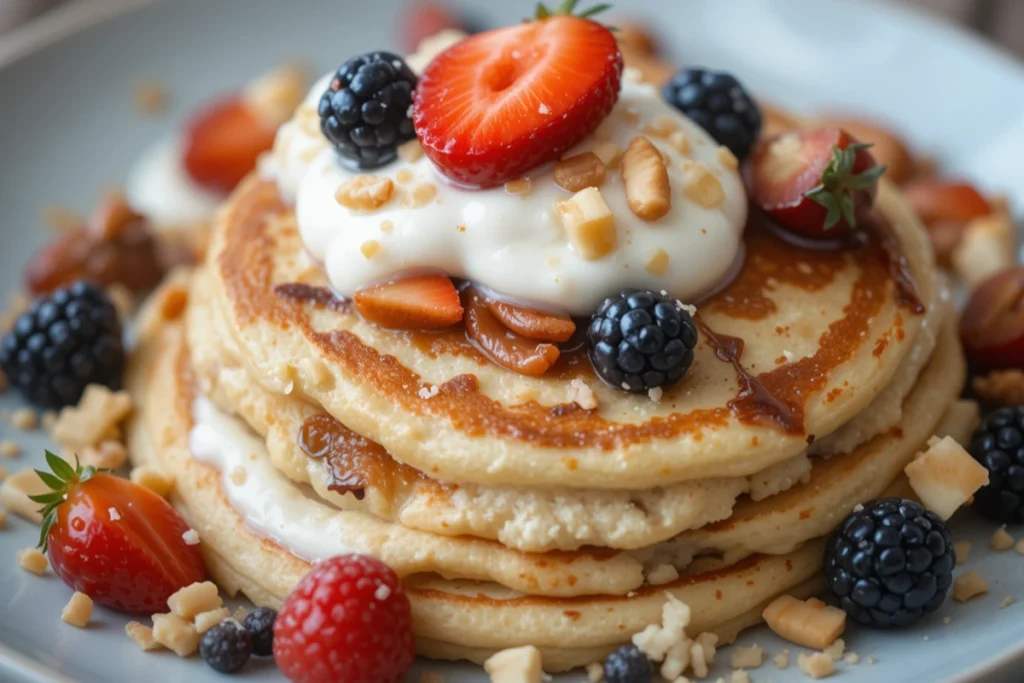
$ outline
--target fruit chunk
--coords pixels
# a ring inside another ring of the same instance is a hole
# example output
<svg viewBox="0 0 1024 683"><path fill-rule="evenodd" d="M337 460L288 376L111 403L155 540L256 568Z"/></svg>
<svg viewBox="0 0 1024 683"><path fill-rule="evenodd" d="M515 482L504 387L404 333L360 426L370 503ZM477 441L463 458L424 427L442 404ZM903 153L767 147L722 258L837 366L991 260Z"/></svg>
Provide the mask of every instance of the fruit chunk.
<svg viewBox="0 0 1024 683"><path fill-rule="evenodd" d="M48 555L55 572L70 587L89 596L97 603L128 614L153 614L165 608L169 597L183 587L204 579L206 570L198 547L187 545L182 537L189 527L168 502L153 493L126 480L88 468L74 467L50 452L45 456L53 474L39 471L39 477L52 489L49 493L33 496L31 500L45 506L41 545Z"/></svg>
<svg viewBox="0 0 1024 683"><path fill-rule="evenodd" d="M382 327L393 329L419 329L423 330L442 329L458 323L464 316L458 293L448 277L440 275L423 275L405 278L374 286L356 292L354 299L356 309L366 319Z"/></svg>
<svg viewBox="0 0 1024 683"><path fill-rule="evenodd" d="M237 96L232 96L213 103L196 114L186 126L183 163L190 177L198 184L212 190L227 193L233 190L242 179L255 168L259 156L272 148L277 130L269 125L260 114Z"/></svg>
<svg viewBox="0 0 1024 683"><path fill-rule="evenodd" d="M953 586L953 599L958 602L964 602L980 595L988 593L988 581L975 571L967 571L955 580Z"/></svg>
<svg viewBox="0 0 1024 683"><path fill-rule="evenodd" d="M467 336L496 364L518 373L531 376L542 376L559 359L560 350L552 344L533 341L508 330L491 314L486 301L474 288L468 287L463 291L462 298L466 313L465 322Z"/></svg>
<svg viewBox="0 0 1024 683"><path fill-rule="evenodd" d="M802 601L788 595L782 595L770 603L765 609L762 616L771 630L781 637L794 643L808 648L823 649L832 644L845 630L846 614L843 610L828 605L814 598Z"/></svg>
<svg viewBox="0 0 1024 683"><path fill-rule="evenodd" d="M898 135L879 122L858 118L829 116L815 118L815 125L822 127L832 127L846 130L859 141L873 145L872 154L879 164L888 167L887 177L894 182L900 184L908 180L915 170L915 161L906 145Z"/></svg>
<svg viewBox="0 0 1024 683"><path fill-rule="evenodd" d="M542 669L540 652L534 646L524 646L516 648L507 649L496 653L486 660L483 665L484 670L489 674L491 683L540 683L544 678L544 673Z"/></svg>
<svg viewBox="0 0 1024 683"><path fill-rule="evenodd" d="M1016 231L1011 217L1004 212L976 218L967 225L959 242L950 254L950 260L956 273L969 287L973 288L999 272L1014 266L1016 262Z"/></svg>
<svg viewBox="0 0 1024 683"><path fill-rule="evenodd" d="M992 209L988 201L969 183L958 181L945 181L931 178L912 181L902 188L904 196L914 209L924 224L930 227L939 223L950 223L964 225L976 218L990 214Z"/></svg>
<svg viewBox="0 0 1024 683"><path fill-rule="evenodd" d="M933 437L928 443L929 448L907 465L904 471L915 494L925 507L940 516L943 520L947 520L983 486L989 482L988 471L950 437L940 439Z"/></svg>
<svg viewBox="0 0 1024 683"><path fill-rule="evenodd" d="M617 243L617 236L614 217L599 190L594 187L589 187L577 193L567 200L558 204L556 208L567 234L569 241L584 260L597 260L602 258L614 249Z"/></svg>
<svg viewBox="0 0 1024 683"><path fill-rule="evenodd" d="M567 341L574 334L576 327L575 323L570 316L555 313L543 312L506 302L493 300L488 303L488 309L490 313L509 329L525 337L542 341L557 342Z"/></svg>
<svg viewBox="0 0 1024 683"><path fill-rule="evenodd" d="M424 151L441 173L457 182L471 186L490 187L521 177L530 169L557 158L593 131L611 110L619 95L623 61L613 34L601 24L579 17L554 16L480 34L457 43L434 59L423 72L414 97L413 122Z"/></svg>
<svg viewBox="0 0 1024 683"><path fill-rule="evenodd" d="M840 238L848 231L856 228L858 216L873 203L879 177L886 171L885 167L877 165L866 144L859 143L846 131L836 128L817 129L787 132L760 144L753 155L749 181L754 202L786 228L807 237L818 239Z"/></svg>
<svg viewBox="0 0 1024 683"><path fill-rule="evenodd" d="M1018 266L994 275L975 289L961 317L960 332L968 357L973 367L982 370L1014 368L1024 368L1024 266Z"/></svg>

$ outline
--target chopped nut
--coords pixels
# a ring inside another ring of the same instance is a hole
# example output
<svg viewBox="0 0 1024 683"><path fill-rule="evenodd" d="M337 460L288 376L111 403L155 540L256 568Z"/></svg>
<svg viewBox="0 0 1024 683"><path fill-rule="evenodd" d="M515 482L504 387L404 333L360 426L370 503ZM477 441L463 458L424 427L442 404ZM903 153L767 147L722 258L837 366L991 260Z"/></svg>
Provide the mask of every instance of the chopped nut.
<svg viewBox="0 0 1024 683"><path fill-rule="evenodd" d="M403 206L411 208L420 208L426 205L433 200L437 192L436 186L430 183L421 183L412 188L411 192L407 192L403 194L402 201Z"/></svg>
<svg viewBox="0 0 1024 683"><path fill-rule="evenodd" d="M505 182L505 190L508 194L517 195L524 195L530 192L532 185L531 179L526 178L521 178Z"/></svg>
<svg viewBox="0 0 1024 683"><path fill-rule="evenodd" d="M953 599L958 602L964 602L978 596L988 592L988 582L981 575L974 571L967 571L955 580L953 584Z"/></svg>
<svg viewBox="0 0 1024 683"><path fill-rule="evenodd" d="M993 550L1000 551L1004 551L1014 547L1015 541L1013 537L1009 534L1004 526L996 529L991 537L990 546Z"/></svg>
<svg viewBox="0 0 1024 683"><path fill-rule="evenodd" d="M684 159L683 164L684 177L683 182L683 191L691 200L705 208L709 209L717 206L725 200L725 193L720 182L708 168L702 164Z"/></svg>
<svg viewBox="0 0 1024 683"><path fill-rule="evenodd" d="M742 670L733 671L730 678L730 683L751 683L751 679L749 675L746 671Z"/></svg>
<svg viewBox="0 0 1024 683"><path fill-rule="evenodd" d="M690 143L687 135L683 130L678 130L671 133L668 138L669 143L678 153L685 155L689 154L690 150Z"/></svg>
<svg viewBox="0 0 1024 683"><path fill-rule="evenodd" d="M136 621L132 621L125 625L125 633L130 638L144 651L151 651L160 649L163 646L154 639L152 629Z"/></svg>
<svg viewBox="0 0 1024 683"><path fill-rule="evenodd" d="M663 275L667 269L669 261L669 254L659 247L645 265L645 270L655 275Z"/></svg>
<svg viewBox="0 0 1024 683"><path fill-rule="evenodd" d="M62 409L52 431L53 438L65 448L75 451L99 444L115 431L117 426L129 415L133 408L133 400L125 391L114 392L102 385L91 384L86 389L78 404Z"/></svg>
<svg viewBox="0 0 1024 683"><path fill-rule="evenodd" d="M851 665L856 665L860 662L860 657L857 653L851 652L843 655L843 660L846 664Z"/></svg>
<svg viewBox="0 0 1024 683"><path fill-rule="evenodd" d="M833 643L845 630L846 614L843 610L829 606L814 598L802 601L787 595L782 595L767 606L762 615L766 623L773 632L789 641L809 648L824 649Z"/></svg>
<svg viewBox="0 0 1024 683"><path fill-rule="evenodd" d="M195 627L177 615L173 614L154 614L152 618L154 623L152 633L154 640L158 643L174 652L180 657L187 657L193 654L198 648L200 637Z"/></svg>
<svg viewBox="0 0 1024 683"><path fill-rule="evenodd" d="M246 617L250 614L251 610L244 605L239 605L232 614L232 619L240 623L243 623Z"/></svg>
<svg viewBox="0 0 1024 683"><path fill-rule="evenodd" d="M17 551L16 556L20 567L26 571L37 575L41 575L45 573L48 565L47 557L38 549L33 547Z"/></svg>
<svg viewBox="0 0 1024 683"><path fill-rule="evenodd" d="M88 447L79 453L81 465L95 467L99 469L116 469L124 465L127 459L127 451L124 445L117 441L107 440L94 447Z"/></svg>
<svg viewBox="0 0 1024 683"><path fill-rule="evenodd" d="M571 403L575 403L581 408L585 410L592 410L597 408L599 403L597 395L583 379L579 378L574 378L570 383L568 401Z"/></svg>
<svg viewBox="0 0 1024 683"><path fill-rule="evenodd" d="M244 100L270 128L277 128L289 120L305 97L309 78L306 68L298 64L289 64L274 69L258 77L249 83L243 94Z"/></svg>
<svg viewBox="0 0 1024 683"><path fill-rule="evenodd" d="M11 416L10 423L14 428L23 431L30 431L36 429L38 422L37 414L31 408L21 408L14 411Z"/></svg>
<svg viewBox="0 0 1024 683"><path fill-rule="evenodd" d="M605 178L605 165L597 155L592 152L587 152L563 159L555 164L553 172L554 181L558 186L571 192L577 192L588 187L600 187Z"/></svg>
<svg viewBox="0 0 1024 683"><path fill-rule="evenodd" d="M83 593L76 591L63 610L61 616L62 621L78 628L85 628L88 624L91 617L93 605L93 600Z"/></svg>
<svg viewBox="0 0 1024 683"><path fill-rule="evenodd" d="M229 477L234 484L241 486L245 484L248 474L244 466L238 465L230 471Z"/></svg>
<svg viewBox="0 0 1024 683"><path fill-rule="evenodd" d="M388 203L392 197L394 189L394 182L389 178L366 174L362 174L348 180L339 187L335 193L335 199L341 205L351 209L369 211L378 209Z"/></svg>
<svg viewBox="0 0 1024 683"><path fill-rule="evenodd" d="M39 510L41 506L30 499L29 496L40 495L50 492L50 490L32 468L26 468L6 477L0 487L0 503L9 511L31 522L39 524L43 521Z"/></svg>
<svg viewBox="0 0 1024 683"><path fill-rule="evenodd" d="M598 260L616 248L617 238L614 218L598 188L586 188L567 200L557 205L557 210L570 242L584 260Z"/></svg>
<svg viewBox="0 0 1024 683"><path fill-rule="evenodd" d="M812 678L816 679L828 677L834 674L836 670L833 661L831 657L823 653L814 653L809 655L802 652L798 654L797 661L798 668L806 675Z"/></svg>
<svg viewBox="0 0 1024 683"><path fill-rule="evenodd" d="M41 421L41 425L47 432L51 432L56 424L58 419L58 414L53 411L46 411L42 414Z"/></svg>
<svg viewBox="0 0 1024 683"><path fill-rule="evenodd" d="M195 615L194 624L197 631L201 636L207 631L230 617L230 611L225 607L220 607L215 609L206 611Z"/></svg>
<svg viewBox="0 0 1024 683"><path fill-rule="evenodd" d="M3 530L6 526L6 511L0 507L0 530Z"/></svg>
<svg viewBox="0 0 1024 683"><path fill-rule="evenodd" d="M156 115L162 113L167 107L169 99L169 92L165 84L156 79L147 79L136 83L133 92L133 103L138 112L148 115Z"/></svg>
<svg viewBox="0 0 1024 683"><path fill-rule="evenodd" d="M1005 609L1011 605L1016 601L1013 597L1008 595L1004 597L1001 601L999 605L1000 609Z"/></svg>
<svg viewBox="0 0 1024 683"><path fill-rule="evenodd" d="M7 458L14 458L21 454L21 449L20 445L13 441L4 439L6 440L0 441L0 455L1 455Z"/></svg>
<svg viewBox="0 0 1024 683"><path fill-rule="evenodd" d="M949 436L942 439L931 438L928 450L916 457L904 470L915 493L924 505L945 520L950 518L957 509L971 498L977 490L988 483L988 471Z"/></svg>
<svg viewBox="0 0 1024 683"><path fill-rule="evenodd" d="M789 659L788 655L783 653L778 653L773 658L773 662L778 669L783 670L788 668L789 664Z"/></svg>
<svg viewBox="0 0 1024 683"><path fill-rule="evenodd" d="M667 169L664 160L656 147L645 136L636 136L630 143L622 159L622 174L628 206L635 215L646 221L652 221L662 218L671 209L671 194Z"/></svg>
<svg viewBox="0 0 1024 683"><path fill-rule="evenodd" d="M650 571L647 576L647 583L652 586L658 586L668 584L676 581L679 577L679 573L675 566L668 564L661 564Z"/></svg>
<svg viewBox="0 0 1024 683"><path fill-rule="evenodd" d="M967 563L971 547L970 542L964 541L954 543L954 550L956 557L958 566Z"/></svg>
<svg viewBox="0 0 1024 683"><path fill-rule="evenodd" d="M490 677L491 683L541 683L544 676L541 664L540 652L534 646L525 646L501 651L493 655L483 663L483 667Z"/></svg>
<svg viewBox="0 0 1024 683"><path fill-rule="evenodd" d="M394 223L389 220L385 220L380 223L380 228L381 232L385 233L389 233L393 232L394 227Z"/></svg>
<svg viewBox="0 0 1024 683"><path fill-rule="evenodd" d="M418 139L414 139L399 145L397 152L398 158L408 163L414 163L424 156L423 149Z"/></svg>
<svg viewBox="0 0 1024 683"><path fill-rule="evenodd" d="M838 661L842 658L845 651L845 642L842 638L838 638L828 647L823 649L823 653L831 657L834 661Z"/></svg>
<svg viewBox="0 0 1024 683"><path fill-rule="evenodd" d="M372 259L381 250L381 246L379 242L375 240L367 240L360 245L360 250L365 259Z"/></svg>
<svg viewBox="0 0 1024 683"><path fill-rule="evenodd" d="M587 665L585 669L587 674L588 680L592 683L601 683L604 679L604 669L602 664L596 662Z"/></svg>
<svg viewBox="0 0 1024 683"><path fill-rule="evenodd" d="M173 486L173 481L163 474L152 467L143 465L132 469L130 476L131 481L142 486L149 489L158 495L165 498L169 495Z"/></svg>
<svg viewBox="0 0 1024 683"><path fill-rule="evenodd" d="M720 145L716 151L717 157L722 166L729 170L734 171L738 169L739 163L736 157L729 148Z"/></svg>
<svg viewBox="0 0 1024 683"><path fill-rule="evenodd" d="M973 377L972 386L979 395L987 401L1001 405L1019 405L1024 404L1024 372L1020 369L1010 369L991 372L987 375Z"/></svg>
<svg viewBox="0 0 1024 683"><path fill-rule="evenodd" d="M764 650L756 645L749 647L739 647L733 648L730 660L730 666L734 668L753 669L759 668L763 664L764 654Z"/></svg>
<svg viewBox="0 0 1024 683"><path fill-rule="evenodd" d="M191 619L200 613L210 611L222 607L223 602L219 595L217 586L209 581L191 584L177 591L168 598L168 606L173 614L185 619Z"/></svg>
<svg viewBox="0 0 1024 683"><path fill-rule="evenodd" d="M620 147L613 142L605 141L597 144L590 150L604 165L606 169L612 169L616 167L621 159L622 155L622 151Z"/></svg>
<svg viewBox="0 0 1024 683"><path fill-rule="evenodd" d="M1024 538L1015 544L1014 549L1018 554L1024 555ZM2 480L2 476L0 476L0 480ZM959 550L958 553L959 558Z"/></svg>

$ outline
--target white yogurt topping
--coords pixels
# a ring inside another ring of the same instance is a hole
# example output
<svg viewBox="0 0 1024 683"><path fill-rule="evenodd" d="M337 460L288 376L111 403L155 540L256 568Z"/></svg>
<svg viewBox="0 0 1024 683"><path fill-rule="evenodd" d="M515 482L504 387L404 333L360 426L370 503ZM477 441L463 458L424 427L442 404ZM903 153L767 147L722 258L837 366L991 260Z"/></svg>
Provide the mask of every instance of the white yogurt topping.
<svg viewBox="0 0 1024 683"><path fill-rule="evenodd" d="M602 137L624 150L633 138L667 117L686 135L689 149L684 156L665 136L646 135L668 158L672 210L661 219L650 223L634 215L628 207L619 167L609 168L600 190L615 219L618 247L600 260L585 260L570 243L555 206L572 195L554 183L552 165L530 172L531 190L523 195L510 194L502 187L474 191L446 182L425 156L413 162L399 161L369 173L395 181L394 198L373 211L348 209L335 199L337 189L356 174L344 166L318 130L315 107L330 78L323 78L314 86L294 118L280 129L275 149L277 177L282 196L295 204L298 223L306 248L325 268L333 287L346 296L363 287L407 271L437 269L451 276L469 279L508 298L587 316L604 297L629 287L663 290L682 301L694 301L723 282L740 253L748 205L739 173L723 163L717 144L701 128L664 102L655 86L625 81L617 106L599 129L563 157L592 150ZM720 204L707 209L685 193L684 159L703 164L720 182L725 198ZM434 185L437 194L425 205L414 209L406 200L419 185ZM645 268L660 251L669 259L663 273ZM362 246L375 241L370 250Z"/></svg>
<svg viewBox="0 0 1024 683"><path fill-rule="evenodd" d="M156 228L183 228L211 219L223 198L220 194L206 189L196 184L186 172L182 159L181 141L175 135L161 140L146 149L135 162L126 181L126 196L133 209L147 216Z"/></svg>
<svg viewBox="0 0 1024 683"><path fill-rule="evenodd" d="M223 412L207 399L200 396L193 403L194 425L190 433L190 449L194 458L217 467L221 471L223 489L232 507L256 533L272 540L301 558L313 562L352 551L340 541L344 536L343 513L307 496L272 465L265 444L237 419ZM230 476L238 468L243 468L245 476Z"/></svg>

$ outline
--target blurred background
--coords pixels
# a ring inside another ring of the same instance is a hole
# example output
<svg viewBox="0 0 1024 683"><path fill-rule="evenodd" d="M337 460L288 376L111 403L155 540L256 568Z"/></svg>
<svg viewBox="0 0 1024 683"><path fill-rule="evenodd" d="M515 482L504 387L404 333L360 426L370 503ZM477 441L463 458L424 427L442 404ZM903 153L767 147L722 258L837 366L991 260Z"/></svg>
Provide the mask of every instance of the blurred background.
<svg viewBox="0 0 1024 683"><path fill-rule="evenodd" d="M1024 56L1024 0L876 0L915 6L964 25L988 37L1020 56ZM61 4L82 0L0 0L0 34L32 18ZM93 2L108 2L115 3L120 0L86 0Z"/></svg>

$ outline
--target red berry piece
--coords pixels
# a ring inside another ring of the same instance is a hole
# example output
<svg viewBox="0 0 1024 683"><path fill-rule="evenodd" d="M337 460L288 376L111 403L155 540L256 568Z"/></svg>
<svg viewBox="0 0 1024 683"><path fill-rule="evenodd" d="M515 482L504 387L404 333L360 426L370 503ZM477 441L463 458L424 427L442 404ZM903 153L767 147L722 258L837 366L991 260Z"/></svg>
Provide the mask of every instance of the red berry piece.
<svg viewBox="0 0 1024 683"><path fill-rule="evenodd" d="M249 173L255 169L259 156L272 148L277 130L262 119L259 114L238 97L230 97L214 103L198 113L186 127L183 162L187 172L196 183L211 190L228 193Z"/></svg>
<svg viewBox="0 0 1024 683"><path fill-rule="evenodd" d="M274 624L273 652L279 670L294 683L399 683L411 667L415 654L410 604L396 573L374 557L352 554L331 558L315 566L298 584L285 601Z"/></svg>
<svg viewBox="0 0 1024 683"><path fill-rule="evenodd" d="M847 132L838 128L820 128L808 130L787 132L765 141L754 151L748 176L753 201L786 229L812 239L836 239L856 228L858 216L873 203L878 180L887 168L878 165L869 151L870 145L860 143Z"/></svg>
<svg viewBox="0 0 1024 683"><path fill-rule="evenodd" d="M599 23L580 17L542 13L538 20L479 34L455 44L432 61L423 74L415 92L413 122L425 153L442 173L457 183L480 187L494 186L522 176L532 168L557 158L594 130L609 113L619 96L623 59L613 34Z"/></svg>
<svg viewBox="0 0 1024 683"><path fill-rule="evenodd" d="M1024 266L1018 266L996 274L975 289L961 316L960 331L966 354L973 368L980 371L1002 369L1024 369Z"/></svg>

